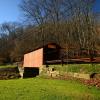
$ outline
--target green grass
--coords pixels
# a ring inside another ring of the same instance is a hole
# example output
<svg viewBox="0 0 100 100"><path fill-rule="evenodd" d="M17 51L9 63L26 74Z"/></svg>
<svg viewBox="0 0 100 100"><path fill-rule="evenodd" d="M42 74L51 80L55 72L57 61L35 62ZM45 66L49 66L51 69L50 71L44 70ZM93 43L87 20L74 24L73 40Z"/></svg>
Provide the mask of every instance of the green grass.
<svg viewBox="0 0 100 100"><path fill-rule="evenodd" d="M64 66L60 65L50 65L48 66L53 67L57 70L65 72L74 72L87 73L91 74L92 73L100 73L100 64L92 64L94 65L88 64L70 64L66 65L62 65Z"/></svg>
<svg viewBox="0 0 100 100"><path fill-rule="evenodd" d="M73 81L57 80L46 79L38 78L33 78L31 79L26 79L10 80L1 80L0 83L0 100L100 100L100 90L95 88L95 87L88 88L87 86L81 84L76 82L77 81Z"/></svg>
<svg viewBox="0 0 100 100"><path fill-rule="evenodd" d="M17 66L14 65L0 65L0 68L13 68Z"/></svg>

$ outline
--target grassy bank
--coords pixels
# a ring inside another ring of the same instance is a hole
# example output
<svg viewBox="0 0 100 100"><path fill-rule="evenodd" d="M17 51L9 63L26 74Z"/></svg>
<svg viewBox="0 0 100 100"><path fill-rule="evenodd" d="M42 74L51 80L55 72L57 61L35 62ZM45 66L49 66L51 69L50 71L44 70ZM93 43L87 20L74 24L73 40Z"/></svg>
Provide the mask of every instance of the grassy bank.
<svg viewBox="0 0 100 100"><path fill-rule="evenodd" d="M100 64L92 64L94 65L88 64L69 64L67 65L68 64L61 66L63 65L49 65L49 67L51 67L55 68L55 70L66 72L74 72L87 73L91 74L92 73L100 73Z"/></svg>
<svg viewBox="0 0 100 100"><path fill-rule="evenodd" d="M0 81L0 100L99 100L100 98L100 91L94 87L88 88L88 87L74 81L55 80L45 79L38 78L34 78L32 79L28 79L10 80Z"/></svg>
<svg viewBox="0 0 100 100"><path fill-rule="evenodd" d="M13 68L17 66L14 65L0 65L0 68Z"/></svg>
<svg viewBox="0 0 100 100"><path fill-rule="evenodd" d="M49 67L52 67L59 71L68 72L75 72L88 73L100 73L100 64L92 64L94 65L88 64L68 64L61 66L63 65L60 64L56 65L49 65ZM0 65L0 68L13 68L17 66L14 65Z"/></svg>

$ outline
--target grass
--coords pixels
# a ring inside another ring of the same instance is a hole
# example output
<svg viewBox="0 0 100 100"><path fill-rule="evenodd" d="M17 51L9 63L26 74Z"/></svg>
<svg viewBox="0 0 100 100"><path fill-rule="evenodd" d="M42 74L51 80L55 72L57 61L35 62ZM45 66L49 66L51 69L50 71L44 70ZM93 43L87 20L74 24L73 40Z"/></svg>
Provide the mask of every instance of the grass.
<svg viewBox="0 0 100 100"><path fill-rule="evenodd" d="M87 73L91 74L89 73L100 73L100 64L92 64L94 65L88 64L70 64L66 65L62 65L64 66L60 65L50 65L48 66L53 67L57 70L65 72L76 72Z"/></svg>
<svg viewBox="0 0 100 100"><path fill-rule="evenodd" d="M58 64L60 65L49 65L49 67L52 67L56 69L57 70L65 72L77 72L90 73L90 74L93 73L100 73L100 64L92 64L94 65L88 64L70 64L66 65L68 64L61 66L63 65ZM17 66L14 65L0 65L0 68L13 68Z"/></svg>
<svg viewBox="0 0 100 100"><path fill-rule="evenodd" d="M17 66L14 65L0 65L0 68L13 68Z"/></svg>
<svg viewBox="0 0 100 100"><path fill-rule="evenodd" d="M9 80L1 80L0 83L0 100L100 100L100 90L95 88L95 87L88 88L87 86L81 84L74 81L57 80L46 79L38 78L32 78L30 79L25 79Z"/></svg>

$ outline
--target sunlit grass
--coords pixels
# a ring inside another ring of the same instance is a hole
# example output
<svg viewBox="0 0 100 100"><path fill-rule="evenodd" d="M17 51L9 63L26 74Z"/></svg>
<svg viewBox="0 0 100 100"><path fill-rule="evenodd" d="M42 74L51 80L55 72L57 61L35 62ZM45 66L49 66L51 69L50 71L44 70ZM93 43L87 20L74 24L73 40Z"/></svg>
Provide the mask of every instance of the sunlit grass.
<svg viewBox="0 0 100 100"><path fill-rule="evenodd" d="M100 91L94 87L88 88L88 87L74 81L55 80L47 79L35 78L31 78L33 79L26 79L10 80L1 80L0 83L0 100L100 100Z"/></svg>
<svg viewBox="0 0 100 100"><path fill-rule="evenodd" d="M74 72L87 73L100 73L100 64L92 64L94 65L90 64L69 64L63 65L63 66L59 64L60 65L50 65L48 66L53 67L57 70L65 72Z"/></svg>

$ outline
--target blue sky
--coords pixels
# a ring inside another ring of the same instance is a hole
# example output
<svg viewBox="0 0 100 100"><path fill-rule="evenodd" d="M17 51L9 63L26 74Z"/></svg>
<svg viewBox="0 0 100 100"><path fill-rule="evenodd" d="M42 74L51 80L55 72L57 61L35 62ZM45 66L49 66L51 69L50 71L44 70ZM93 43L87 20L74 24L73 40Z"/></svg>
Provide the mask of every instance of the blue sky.
<svg viewBox="0 0 100 100"><path fill-rule="evenodd" d="M20 21L20 17L21 13L18 6L20 4L21 0L0 0L0 23L7 22L9 22ZM100 0L96 0L96 1L94 8L95 13L96 12L100 12Z"/></svg>
<svg viewBox="0 0 100 100"><path fill-rule="evenodd" d="M96 12L100 12L100 0L96 0L95 4L94 5L94 11Z"/></svg>
<svg viewBox="0 0 100 100"><path fill-rule="evenodd" d="M0 23L12 21L12 22L15 21L19 20L20 12L20 11L18 6L21 0L0 0Z"/></svg>

